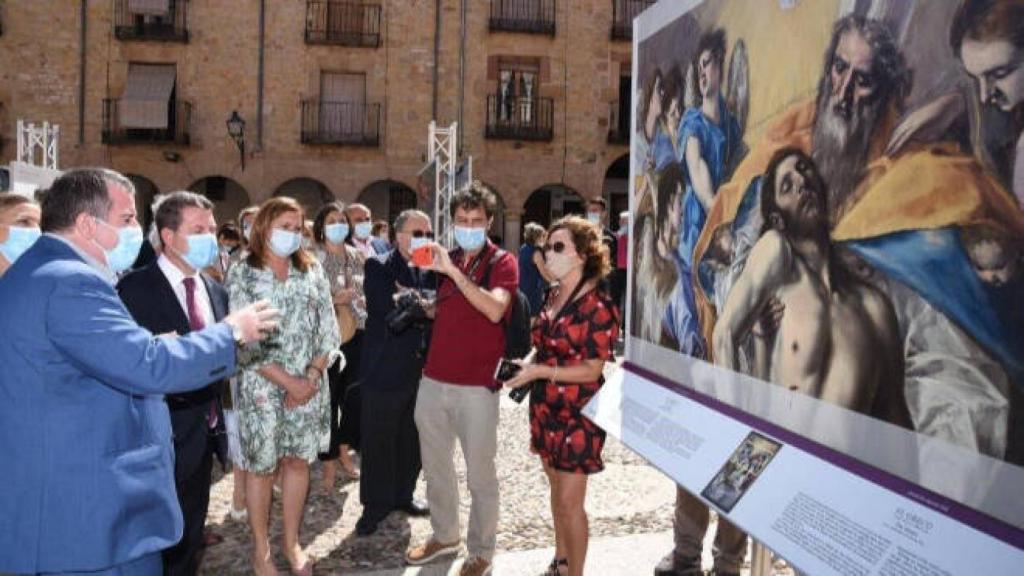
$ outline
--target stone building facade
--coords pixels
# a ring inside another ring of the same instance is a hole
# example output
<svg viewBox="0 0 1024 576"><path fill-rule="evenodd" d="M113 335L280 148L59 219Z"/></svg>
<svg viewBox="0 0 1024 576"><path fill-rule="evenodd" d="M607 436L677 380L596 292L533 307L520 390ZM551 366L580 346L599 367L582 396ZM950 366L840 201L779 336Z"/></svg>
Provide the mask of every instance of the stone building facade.
<svg viewBox="0 0 1024 576"><path fill-rule="evenodd" d="M628 127L628 103L615 104L627 96L631 65L630 14L651 3L638 0L43 0L28 2L0 0L0 134L4 135L0 165L15 158L13 136L17 118L61 125L61 166L105 165L130 175L138 183L140 205L155 193L187 188L206 193L216 202L219 221L230 218L242 207L280 193L296 196L311 209L330 198L368 203L379 217L393 217L400 208L432 201L419 176L426 159L428 124L459 122L461 157L473 156L473 177L490 185L501 197L504 211L492 232L515 247L524 220L544 220L582 208L578 198L604 194L617 210L624 209L628 149L619 126ZM226 126L234 111L244 122L244 154Z"/></svg>

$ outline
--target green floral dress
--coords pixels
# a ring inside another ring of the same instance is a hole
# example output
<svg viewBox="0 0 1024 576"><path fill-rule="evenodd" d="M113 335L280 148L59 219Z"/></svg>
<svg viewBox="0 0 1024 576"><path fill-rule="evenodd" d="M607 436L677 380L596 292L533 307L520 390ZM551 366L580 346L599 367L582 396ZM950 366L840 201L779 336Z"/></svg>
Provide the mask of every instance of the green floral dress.
<svg viewBox="0 0 1024 576"><path fill-rule="evenodd" d="M244 259L230 268L227 281L231 309L238 309L261 299L269 300L280 312L277 329L264 342L251 344L239 353L240 378L237 399L242 468L258 474L272 473L281 458L287 456L303 459L312 464L319 453L328 451L330 407L328 384L325 375L315 396L307 403L290 411L284 408L285 391L258 373L259 368L276 363L291 375L302 375L312 359L330 355L329 365L340 356L338 328L330 296L330 286L320 264L316 262L305 274L290 264L287 280L277 281L271 270L254 268Z"/></svg>

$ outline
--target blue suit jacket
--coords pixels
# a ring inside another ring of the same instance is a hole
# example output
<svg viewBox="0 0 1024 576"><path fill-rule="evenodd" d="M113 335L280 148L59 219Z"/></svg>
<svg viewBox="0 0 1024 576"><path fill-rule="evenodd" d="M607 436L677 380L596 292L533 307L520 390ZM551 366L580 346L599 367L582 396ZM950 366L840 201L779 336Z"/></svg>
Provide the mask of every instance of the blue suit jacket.
<svg viewBox="0 0 1024 576"><path fill-rule="evenodd" d="M169 417L162 394L187 391L228 375L234 370L235 348L230 330L224 323L175 339L155 337L133 321L112 287L65 243L45 235L0 278L0 459L4 470L0 477L0 572L25 573L104 569L171 546L181 537L182 519L175 494Z"/></svg>

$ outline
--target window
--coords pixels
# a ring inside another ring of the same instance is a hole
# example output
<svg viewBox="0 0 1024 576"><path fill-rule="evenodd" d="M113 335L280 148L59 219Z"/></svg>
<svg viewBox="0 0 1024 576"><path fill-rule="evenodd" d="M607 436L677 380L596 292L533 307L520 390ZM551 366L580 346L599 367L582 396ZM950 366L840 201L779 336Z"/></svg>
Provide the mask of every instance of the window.
<svg viewBox="0 0 1024 576"><path fill-rule="evenodd" d="M356 73L322 72L320 90L320 128L322 133L336 136L341 140L362 138L365 114L366 90L365 73Z"/></svg>
<svg viewBox="0 0 1024 576"><path fill-rule="evenodd" d="M499 109L499 121L531 124L535 111L534 103L538 93L539 65L535 62L516 62L502 61L498 63L500 68L499 77L498 95Z"/></svg>

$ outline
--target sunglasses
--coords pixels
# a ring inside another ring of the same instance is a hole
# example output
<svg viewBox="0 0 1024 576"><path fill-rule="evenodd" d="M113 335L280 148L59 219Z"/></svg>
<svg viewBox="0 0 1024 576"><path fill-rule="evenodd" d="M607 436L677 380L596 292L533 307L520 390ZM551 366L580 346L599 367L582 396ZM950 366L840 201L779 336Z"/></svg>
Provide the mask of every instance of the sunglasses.
<svg viewBox="0 0 1024 576"><path fill-rule="evenodd" d="M421 238L434 239L435 237L434 233L429 231L416 230L408 233L411 237L416 238Z"/></svg>
<svg viewBox="0 0 1024 576"><path fill-rule="evenodd" d="M546 244L544 247L544 252L554 252L558 254L562 253L566 247L566 243L562 241L557 241L551 244Z"/></svg>

